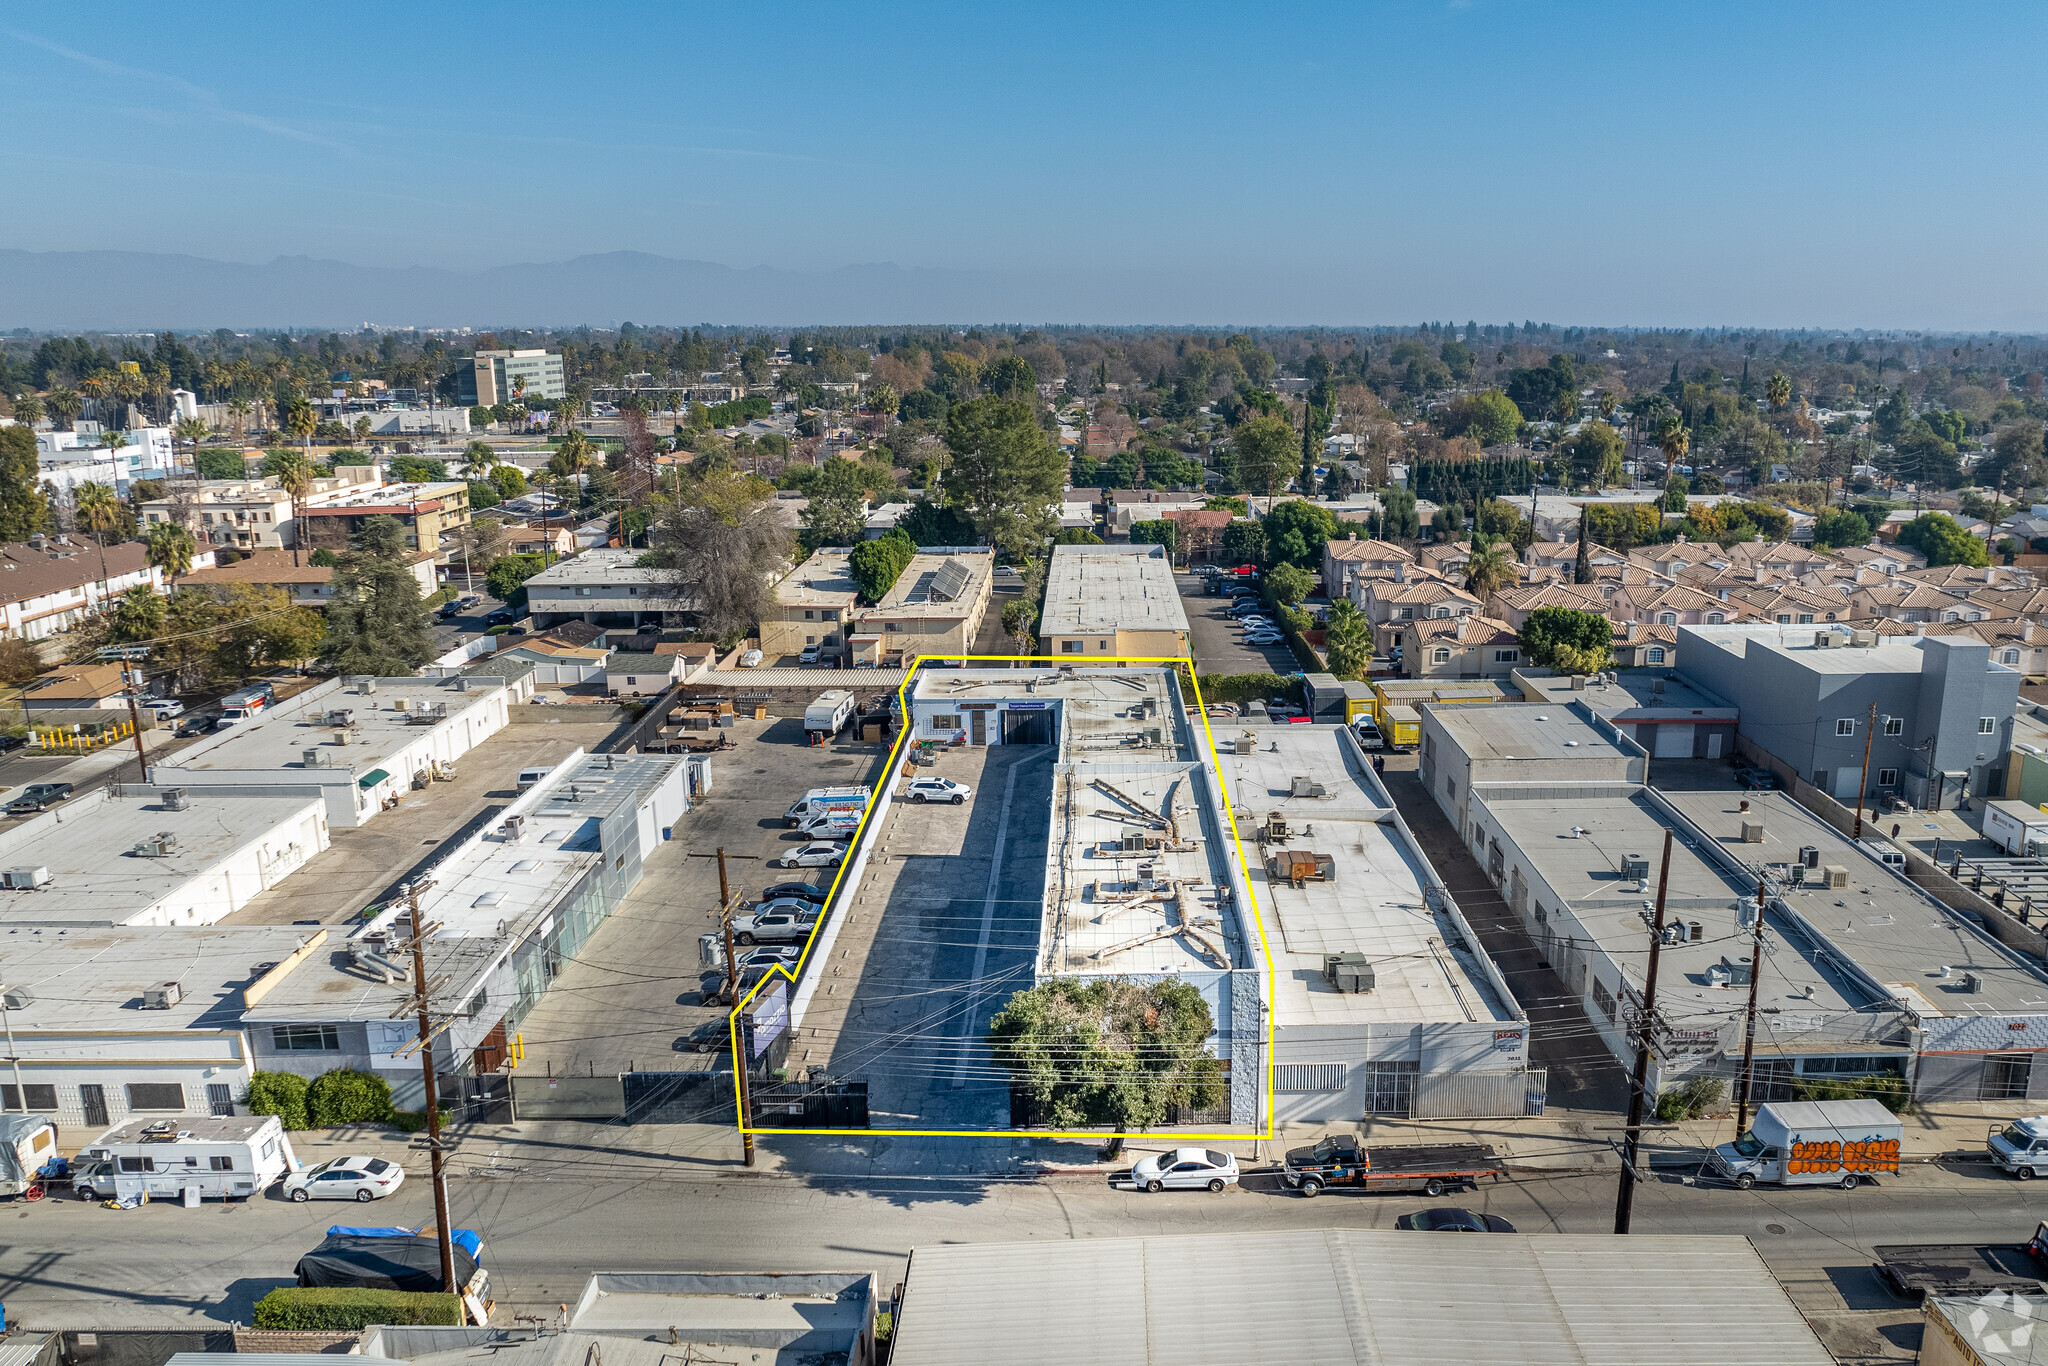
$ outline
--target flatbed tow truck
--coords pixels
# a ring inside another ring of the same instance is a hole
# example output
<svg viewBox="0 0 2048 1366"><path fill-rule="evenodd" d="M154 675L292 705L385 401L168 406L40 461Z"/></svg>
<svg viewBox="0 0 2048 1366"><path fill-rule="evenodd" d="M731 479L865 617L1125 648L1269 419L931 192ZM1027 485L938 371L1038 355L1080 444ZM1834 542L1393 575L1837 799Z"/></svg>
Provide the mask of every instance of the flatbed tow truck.
<svg viewBox="0 0 2048 1366"><path fill-rule="evenodd" d="M1930 1294L1975 1297L1998 1292L2038 1296L2048 1289L2048 1221L2040 1222L2031 1240L2017 1244L1890 1245L1874 1247L1876 1274L1892 1289L1906 1298L1917 1299Z"/></svg>
<svg viewBox="0 0 2048 1366"><path fill-rule="evenodd" d="M1287 1151L1281 1175L1285 1184L1311 1199L1326 1188L1343 1187L1389 1193L1420 1191L1432 1197L1474 1187L1481 1176L1499 1180L1505 1168L1494 1146L1472 1143L1387 1146L1370 1148L1348 1135L1326 1136L1314 1145Z"/></svg>

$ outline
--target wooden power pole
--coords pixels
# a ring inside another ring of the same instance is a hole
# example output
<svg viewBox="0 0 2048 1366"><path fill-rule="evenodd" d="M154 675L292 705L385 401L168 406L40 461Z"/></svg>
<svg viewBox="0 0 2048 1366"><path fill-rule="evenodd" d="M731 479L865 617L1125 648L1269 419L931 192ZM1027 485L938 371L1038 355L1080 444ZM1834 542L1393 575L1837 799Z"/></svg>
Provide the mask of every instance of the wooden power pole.
<svg viewBox="0 0 2048 1366"><path fill-rule="evenodd" d="M464 1288L456 1283L445 1177L445 1153L438 1115L437 1080L433 1057L433 1038L440 1028L432 1020L429 995L434 984L427 976L423 945L434 928L420 923L419 895L434 884L430 882L406 884L400 892L409 909L412 928L410 945L414 980L414 996L401 1013L416 1013L419 1035L418 1044L422 1061L427 1137L443 1289L460 1297Z"/></svg>
<svg viewBox="0 0 2048 1366"><path fill-rule="evenodd" d="M735 900L730 889L727 851L720 846L713 854L690 853L691 858L716 858L718 866L720 890L719 918L724 942L726 977L726 998L735 1008L739 1000L739 976L732 920L735 909ZM745 1041L735 1025L734 1061L736 1082L736 1100L744 1166L753 1167L757 1161L751 1127L751 1107L749 1061L745 1056ZM751 860L757 856L729 856Z"/></svg>
<svg viewBox="0 0 2048 1366"><path fill-rule="evenodd" d="M1614 1222L1614 1234L1624 1235L1630 1232L1641 1130L1645 1107L1649 1065L1655 1027L1656 991L1665 923L1667 893L1673 835L1666 827L1643 1000L1636 1030L1636 1048Z"/></svg>
<svg viewBox="0 0 2048 1366"><path fill-rule="evenodd" d="M1763 945L1767 900L1767 889L1764 876L1760 873L1758 879L1757 900L1742 1062L1739 1077L1736 1132L1738 1137L1746 1130L1752 1090L1754 1044L1759 984L1762 970Z"/></svg>

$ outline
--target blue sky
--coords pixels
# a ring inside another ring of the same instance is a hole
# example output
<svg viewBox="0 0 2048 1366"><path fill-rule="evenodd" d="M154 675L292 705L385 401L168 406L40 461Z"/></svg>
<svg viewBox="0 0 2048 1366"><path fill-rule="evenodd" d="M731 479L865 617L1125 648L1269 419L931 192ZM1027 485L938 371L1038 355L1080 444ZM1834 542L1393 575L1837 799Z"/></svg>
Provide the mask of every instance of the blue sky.
<svg viewBox="0 0 2048 1366"><path fill-rule="evenodd" d="M14 190L0 224L0 248L162 250L251 263L298 254L379 266L482 267L618 250L801 271L876 261L1042 282L1051 301L1111 288L1132 321L1383 322L1439 318L1636 324L2030 328L2048 326L2043 107L2037 88L2048 6L1535 4L1498 0L1350 5L527 5L169 6L108 1L0 14L0 167Z"/></svg>

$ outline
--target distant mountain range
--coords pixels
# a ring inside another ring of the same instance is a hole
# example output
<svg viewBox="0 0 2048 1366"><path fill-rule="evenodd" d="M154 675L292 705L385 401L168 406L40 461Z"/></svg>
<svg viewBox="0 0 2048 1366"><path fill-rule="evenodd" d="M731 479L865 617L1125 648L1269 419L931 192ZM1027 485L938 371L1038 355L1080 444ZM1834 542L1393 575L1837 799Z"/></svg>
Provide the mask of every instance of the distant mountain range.
<svg viewBox="0 0 2048 1366"><path fill-rule="evenodd" d="M468 272L428 268L376 268L305 257L279 257L265 264L242 264L182 255L108 251L44 253L0 249L0 329L187 330L282 328L565 326L621 323L807 325L973 321L1040 321L1059 316L1080 291L1068 286L1057 300L1023 276L903 268L892 264L853 265L818 273L734 267L634 252L617 252Z"/></svg>

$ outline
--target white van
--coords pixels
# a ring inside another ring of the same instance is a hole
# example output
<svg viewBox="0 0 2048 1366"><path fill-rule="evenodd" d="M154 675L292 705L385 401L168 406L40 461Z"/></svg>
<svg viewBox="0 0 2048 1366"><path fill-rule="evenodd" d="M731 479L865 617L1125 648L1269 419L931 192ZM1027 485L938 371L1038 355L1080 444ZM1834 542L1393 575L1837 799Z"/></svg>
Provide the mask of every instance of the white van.
<svg viewBox="0 0 2048 1366"><path fill-rule="evenodd" d="M811 789L785 812L784 827L790 829L805 828L805 822L826 811L851 809L857 813L866 807L872 794L871 787L860 785Z"/></svg>
<svg viewBox="0 0 2048 1366"><path fill-rule="evenodd" d="M553 771L552 767L543 766L526 768L519 771L517 778L517 790L523 793L546 779Z"/></svg>
<svg viewBox="0 0 2048 1366"><path fill-rule="evenodd" d="M1862 843L1866 851L1883 863L1886 868L1901 876L1906 876L1907 868L1905 856L1899 849L1885 841L1866 838Z"/></svg>

